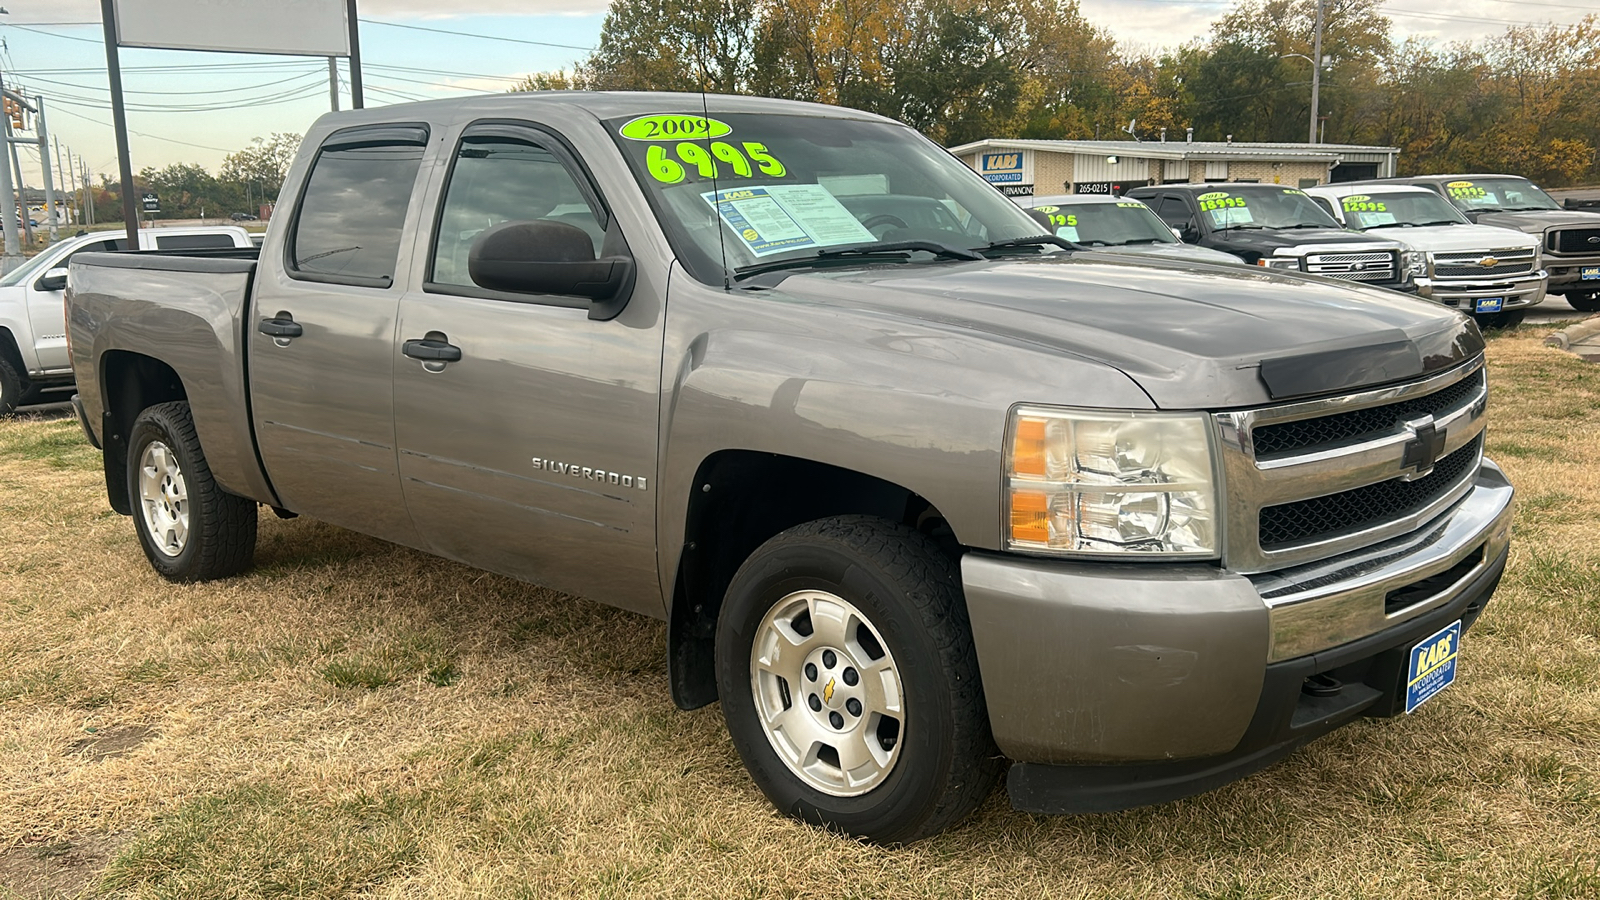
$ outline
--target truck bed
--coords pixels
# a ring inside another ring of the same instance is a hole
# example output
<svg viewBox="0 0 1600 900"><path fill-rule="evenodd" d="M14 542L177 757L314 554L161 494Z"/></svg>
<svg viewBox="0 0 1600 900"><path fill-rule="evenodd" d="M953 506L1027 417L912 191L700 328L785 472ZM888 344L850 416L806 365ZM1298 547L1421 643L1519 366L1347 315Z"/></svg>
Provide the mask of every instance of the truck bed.
<svg viewBox="0 0 1600 900"><path fill-rule="evenodd" d="M250 301L259 250L251 247L210 250L83 253L71 259L67 302L73 363L86 418L102 443L121 437L105 434L105 388L108 375L101 367L141 364L137 356L161 361L175 370L187 393L195 426L218 482L230 492L268 503L276 502L257 457L252 433L244 328L250 319Z"/></svg>

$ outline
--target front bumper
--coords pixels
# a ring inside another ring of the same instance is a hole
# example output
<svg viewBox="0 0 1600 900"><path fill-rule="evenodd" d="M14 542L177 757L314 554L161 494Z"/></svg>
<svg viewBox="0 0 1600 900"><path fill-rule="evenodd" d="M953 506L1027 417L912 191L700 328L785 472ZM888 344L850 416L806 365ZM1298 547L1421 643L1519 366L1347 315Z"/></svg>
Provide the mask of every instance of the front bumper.
<svg viewBox="0 0 1600 900"><path fill-rule="evenodd" d="M1418 278L1418 296L1433 299L1453 308L1457 308L1469 313L1473 312L1478 298L1504 298L1502 309L1526 308L1541 303L1547 294L1548 273L1541 271L1531 275L1500 279L1474 280Z"/></svg>
<svg viewBox="0 0 1600 900"><path fill-rule="evenodd" d="M1497 467L1486 460L1471 493L1418 532L1328 560L1249 578L1207 565L1065 563L996 554L969 553L962 561L963 579L994 737L1001 750L1017 762L1008 778L1014 806L1031 811L1055 813L1100 811L1161 802L1210 789L1266 765L1299 745L1359 715L1392 715L1401 696L1401 668L1410 645L1457 618L1475 619L1498 583L1508 551L1512 490ZM1331 698L1301 693L1307 677L1330 672L1345 685Z"/></svg>
<svg viewBox="0 0 1600 900"><path fill-rule="evenodd" d="M1549 291L1553 293L1564 293L1570 290L1584 292L1600 291L1600 279L1583 277L1584 271L1600 269L1600 255L1586 256L1563 256L1546 253L1545 264L1549 274Z"/></svg>

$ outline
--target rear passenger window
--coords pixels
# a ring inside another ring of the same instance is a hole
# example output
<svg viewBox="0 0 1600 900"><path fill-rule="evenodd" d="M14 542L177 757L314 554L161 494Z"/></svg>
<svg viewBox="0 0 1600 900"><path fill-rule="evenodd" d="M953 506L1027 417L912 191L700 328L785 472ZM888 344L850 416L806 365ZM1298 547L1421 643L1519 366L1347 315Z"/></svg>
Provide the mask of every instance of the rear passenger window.
<svg viewBox="0 0 1600 900"><path fill-rule="evenodd" d="M484 230L507 221L552 221L577 227L589 236L597 257L601 256L606 233L580 184L562 160L535 143L501 135L466 136L458 150L441 208L429 281L437 285L475 288L468 271L468 258L473 242Z"/></svg>
<svg viewBox="0 0 1600 900"><path fill-rule="evenodd" d="M156 241L157 249L203 249L232 248L234 244L231 236L226 234L191 234L183 235L157 236Z"/></svg>
<svg viewBox="0 0 1600 900"><path fill-rule="evenodd" d="M426 141L426 131L419 127L374 129L333 136L319 153L304 187L288 245L288 267L293 276L304 279L387 288L393 281L405 216L415 190L415 184Z"/></svg>

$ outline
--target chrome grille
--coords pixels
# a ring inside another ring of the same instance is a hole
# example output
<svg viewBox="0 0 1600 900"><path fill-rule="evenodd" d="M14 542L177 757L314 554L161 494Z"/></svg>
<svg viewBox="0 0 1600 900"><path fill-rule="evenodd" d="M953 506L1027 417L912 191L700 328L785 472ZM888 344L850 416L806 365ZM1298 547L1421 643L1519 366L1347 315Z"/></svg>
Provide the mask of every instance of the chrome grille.
<svg viewBox="0 0 1600 900"><path fill-rule="evenodd" d="M1369 546L1419 529L1469 492L1479 467L1488 394L1481 357L1448 371L1412 382L1335 397L1214 415L1220 438L1225 485L1225 565L1246 574L1280 570Z"/></svg>
<svg viewBox="0 0 1600 900"><path fill-rule="evenodd" d="M1259 518L1259 538L1262 549L1269 550L1317 541L1326 537L1358 531L1411 514L1426 507L1458 485L1469 468L1475 469L1481 450L1481 438L1438 460L1428 475L1412 481L1399 477L1375 484L1301 501L1262 508Z"/></svg>
<svg viewBox="0 0 1600 900"><path fill-rule="evenodd" d="M1258 460L1268 460L1345 443L1353 443L1387 434L1398 433L1403 423L1426 414L1438 419L1458 409L1481 394L1484 384L1484 372L1480 370L1450 386L1427 395L1380 406L1314 418L1256 427L1252 435L1255 455Z"/></svg>
<svg viewBox="0 0 1600 900"><path fill-rule="evenodd" d="M1306 272L1326 277L1366 283L1385 283L1397 280L1398 262L1395 252L1375 251L1373 252L1308 254Z"/></svg>
<svg viewBox="0 0 1600 900"><path fill-rule="evenodd" d="M1434 258L1434 277L1442 279L1456 278L1467 279L1481 279L1528 273L1535 269L1534 252L1530 249L1507 249L1468 253L1437 253ZM1484 265L1492 259L1494 265Z"/></svg>
<svg viewBox="0 0 1600 900"><path fill-rule="evenodd" d="M1594 227L1566 228L1553 231L1549 236L1550 248L1556 252L1566 254L1593 254L1600 253L1600 226Z"/></svg>

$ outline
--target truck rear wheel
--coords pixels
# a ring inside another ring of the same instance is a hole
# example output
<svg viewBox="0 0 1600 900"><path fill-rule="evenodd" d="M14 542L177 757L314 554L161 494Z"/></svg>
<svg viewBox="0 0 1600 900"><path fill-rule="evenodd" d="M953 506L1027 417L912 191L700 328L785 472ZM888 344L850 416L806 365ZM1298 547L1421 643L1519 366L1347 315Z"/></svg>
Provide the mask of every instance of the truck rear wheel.
<svg viewBox="0 0 1600 900"><path fill-rule="evenodd" d="M20 403L24 390L21 377L8 361L0 355L0 417L6 417L11 415Z"/></svg>
<svg viewBox="0 0 1600 900"><path fill-rule="evenodd" d="M127 481L135 529L151 566L167 580L182 582L204 581L239 574L251 564L257 535L256 502L224 492L215 482L203 454L186 401L174 401L151 406L139 414L130 432Z"/></svg>
<svg viewBox="0 0 1600 900"><path fill-rule="evenodd" d="M930 539L912 529L872 517L850 516L819 520L784 531L758 548L735 574L719 617L716 650L718 687L730 735L753 779L780 811L809 822L876 842L903 843L933 835L966 816L989 794L1003 762L993 744L957 568Z"/></svg>

